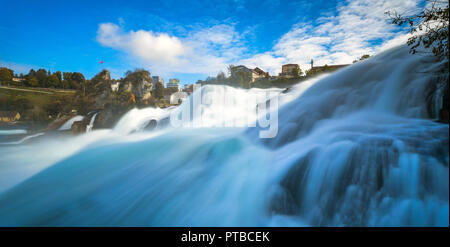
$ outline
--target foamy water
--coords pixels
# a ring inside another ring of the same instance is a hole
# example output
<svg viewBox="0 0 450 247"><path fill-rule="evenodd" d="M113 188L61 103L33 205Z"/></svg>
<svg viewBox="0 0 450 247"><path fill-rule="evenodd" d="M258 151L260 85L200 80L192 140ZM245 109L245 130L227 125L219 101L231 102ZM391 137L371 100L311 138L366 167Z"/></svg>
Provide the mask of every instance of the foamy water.
<svg viewBox="0 0 450 247"><path fill-rule="evenodd" d="M198 107L206 126L174 128L163 123L176 108L132 110L124 116L112 130L95 130L80 136L57 139L43 139L39 143L0 148L0 226L272 226L449 226L448 124L435 123L428 115L425 95L436 66L431 57L409 55L407 47L400 47L348 67L332 74L300 83L286 94L277 89L263 90L258 89L246 90L220 86L208 86L201 89L214 95L204 104L180 105L192 111ZM257 95L262 92L278 92L280 105L278 135L271 139L258 139L259 128L225 127L228 121L256 121L255 107L239 107L247 101L259 103ZM160 126L149 132L146 127L152 119ZM223 102L221 95L235 95Z"/></svg>

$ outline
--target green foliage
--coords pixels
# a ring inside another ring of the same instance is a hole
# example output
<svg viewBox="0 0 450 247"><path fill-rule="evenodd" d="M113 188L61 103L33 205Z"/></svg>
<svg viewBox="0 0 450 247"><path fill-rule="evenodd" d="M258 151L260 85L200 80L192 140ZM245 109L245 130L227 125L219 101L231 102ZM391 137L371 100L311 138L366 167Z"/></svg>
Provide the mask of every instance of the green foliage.
<svg viewBox="0 0 450 247"><path fill-rule="evenodd" d="M366 54L360 57L362 58L359 59L360 61L370 58L370 55Z"/></svg>
<svg viewBox="0 0 450 247"><path fill-rule="evenodd" d="M51 75L50 75L47 80L49 88L50 87L56 88L60 87L60 82L58 78L55 74Z"/></svg>
<svg viewBox="0 0 450 247"><path fill-rule="evenodd" d="M224 81L226 78L226 76L224 72L222 71L218 73L217 76L217 80Z"/></svg>
<svg viewBox="0 0 450 247"><path fill-rule="evenodd" d="M143 80L149 82L153 81L152 80L150 76L151 75L149 71L142 69L135 69L134 71L130 71L130 70L125 73L126 76L124 80L126 81L137 82L142 82Z"/></svg>
<svg viewBox="0 0 450 247"><path fill-rule="evenodd" d="M417 48L422 44L426 49L431 47L434 55L441 59L445 58L449 59L449 45L448 41L449 31L449 1L428 0L430 7L423 10L417 14L409 16L403 16L395 12L385 12L390 18L393 24L401 26L407 24L410 28L410 33L414 35L409 38L407 44L411 46L410 51L413 55L418 52ZM421 35L422 31L426 34Z"/></svg>
<svg viewBox="0 0 450 247"><path fill-rule="evenodd" d="M22 113L32 108L33 107L31 103L28 99L24 98L20 98L15 95L9 95L5 97L0 97L0 110L12 111L16 111L20 113Z"/></svg>
<svg viewBox="0 0 450 247"><path fill-rule="evenodd" d="M39 82L37 78L35 77L37 76L32 76L28 78L27 84L32 87L37 87L39 86Z"/></svg>
<svg viewBox="0 0 450 247"><path fill-rule="evenodd" d="M73 72L71 76L71 80L77 82L79 84L83 84L87 81L86 80L83 74L82 74L78 72Z"/></svg>
<svg viewBox="0 0 450 247"><path fill-rule="evenodd" d="M297 66L293 69L292 74L294 78L299 78L303 73L300 68L301 67Z"/></svg>
<svg viewBox="0 0 450 247"><path fill-rule="evenodd" d="M38 71L36 71L36 75L35 75L38 81L38 86L41 87L47 87L47 77L48 77L47 73L45 69L38 69Z"/></svg>
<svg viewBox="0 0 450 247"><path fill-rule="evenodd" d="M0 70L0 82L4 82L9 83L12 81L14 73L13 70L3 67L1 67Z"/></svg>
<svg viewBox="0 0 450 247"><path fill-rule="evenodd" d="M156 83L154 92L153 93L154 97L160 99L164 97L164 85L162 83L158 82L159 83Z"/></svg>
<svg viewBox="0 0 450 247"><path fill-rule="evenodd" d="M58 71L54 73L58 79L60 83L61 81L62 83L62 75L61 71Z"/></svg>
<svg viewBox="0 0 450 247"><path fill-rule="evenodd" d="M71 104L72 94L70 93L55 92L52 94L45 94L37 92L25 92L20 90L2 89L0 87L0 110L5 110L18 111L21 115L21 120L25 120L41 122L45 122L50 121L49 116L60 112L64 110L64 106L73 109ZM36 78L33 79L37 82Z"/></svg>

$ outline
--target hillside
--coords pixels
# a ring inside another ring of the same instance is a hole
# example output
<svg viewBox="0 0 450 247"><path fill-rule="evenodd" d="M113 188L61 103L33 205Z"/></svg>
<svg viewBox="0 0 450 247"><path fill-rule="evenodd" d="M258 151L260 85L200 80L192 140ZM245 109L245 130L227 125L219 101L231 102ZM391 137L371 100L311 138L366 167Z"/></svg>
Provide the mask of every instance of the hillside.
<svg viewBox="0 0 450 247"><path fill-rule="evenodd" d="M17 111L22 115L21 120L40 123L45 123L52 120L53 116L51 115L56 115L64 105L64 102L70 100L75 92L74 90L68 90L46 89L40 88L18 87L14 87L0 86L0 110L12 110Z"/></svg>

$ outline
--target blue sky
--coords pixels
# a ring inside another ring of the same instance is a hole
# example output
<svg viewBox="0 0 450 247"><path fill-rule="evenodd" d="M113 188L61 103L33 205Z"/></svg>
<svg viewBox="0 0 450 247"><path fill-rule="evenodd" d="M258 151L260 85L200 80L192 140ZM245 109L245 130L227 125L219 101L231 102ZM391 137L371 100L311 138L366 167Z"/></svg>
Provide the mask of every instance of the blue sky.
<svg viewBox="0 0 450 247"><path fill-rule="evenodd" d="M54 71L78 71L90 78L104 68L109 69L113 77L120 78L127 69L146 68L154 75L160 75L166 79L178 76L183 83L191 83L226 70L227 64L242 64L252 67L257 66L276 75L284 63L299 63L302 69L309 68L308 62L313 58L318 65L348 63L364 54L375 54L390 47L403 43L407 36L405 31L388 23L384 14L386 10L396 10L402 13L411 13L424 6L421 0L360 0L346 1L320 0L310 1L254 0L162 1L20 1L0 0L3 10L0 16L0 66L8 66L19 72L26 72L31 68L45 68Z"/></svg>

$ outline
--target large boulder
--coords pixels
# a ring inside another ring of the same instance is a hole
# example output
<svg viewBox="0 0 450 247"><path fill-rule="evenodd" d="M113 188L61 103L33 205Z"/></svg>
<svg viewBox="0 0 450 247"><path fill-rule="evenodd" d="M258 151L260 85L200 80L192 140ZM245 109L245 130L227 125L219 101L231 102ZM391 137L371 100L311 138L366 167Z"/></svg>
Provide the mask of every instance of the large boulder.
<svg viewBox="0 0 450 247"><path fill-rule="evenodd" d="M96 117L95 121L94 128L111 128L115 126L115 125L119 120L129 109L128 107L120 105L106 104L103 110L100 111Z"/></svg>
<svg viewBox="0 0 450 247"><path fill-rule="evenodd" d="M81 134L86 132L86 125L84 121L76 121L72 124L71 129L73 134Z"/></svg>

